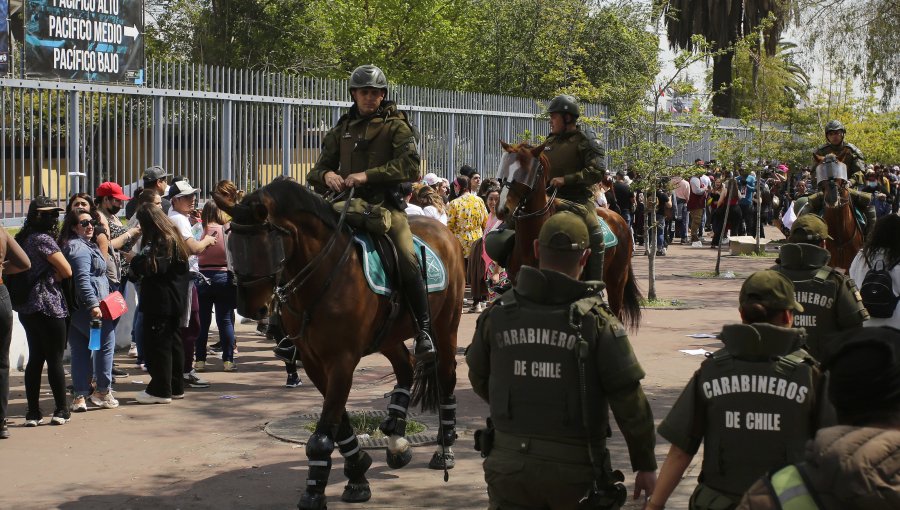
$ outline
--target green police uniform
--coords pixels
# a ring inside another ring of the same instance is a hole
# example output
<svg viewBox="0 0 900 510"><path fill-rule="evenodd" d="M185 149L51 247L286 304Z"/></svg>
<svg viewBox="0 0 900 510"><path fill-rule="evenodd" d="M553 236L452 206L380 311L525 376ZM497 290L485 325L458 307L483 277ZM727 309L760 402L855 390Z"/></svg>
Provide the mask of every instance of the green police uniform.
<svg viewBox="0 0 900 510"><path fill-rule="evenodd" d="M828 350L826 345L831 333L860 327L869 317L857 288L852 279L827 265L830 255L828 251L815 244L829 238L826 224L820 217L810 214L797 218L793 225L787 244L782 246L777 264L771 268L783 274L794 283L796 301L802 304L805 311L794 313L794 327L806 328L808 351L818 360L824 360Z"/></svg>
<svg viewBox="0 0 900 510"><path fill-rule="evenodd" d="M841 158L844 164L846 164L851 176L862 175L864 181L865 171L865 163L863 154L857 147L852 144L843 141L840 145L833 145L829 143L824 144L817 148L813 153L817 156L823 157L828 154L834 154ZM852 184L856 186L861 185L863 182L853 182ZM819 163L818 159L813 158L816 165Z"/></svg>
<svg viewBox="0 0 900 510"><path fill-rule="evenodd" d="M431 326L426 290L420 271L403 199L399 186L404 182L417 181L420 177L420 157L416 144L416 136L405 114L399 110L393 101L383 100L377 111L369 116L361 116L355 104L325 135L321 153L308 178L315 187L326 188L325 175L332 171L344 178L354 173L365 172L368 181L355 189L355 196L369 203L389 209L391 216L391 227L387 233L397 249L399 271L403 284L403 289L420 333L417 337L416 355L432 355L434 351L430 337ZM360 66L351 76L351 88L387 88L387 83L381 70L373 66Z"/></svg>
<svg viewBox="0 0 900 510"><path fill-rule="evenodd" d="M484 464L491 508L574 508L598 478L597 470L608 475L612 470L605 442L609 434L608 414L611 409L628 444L632 467L640 472L656 470L654 429L651 409L639 383L645 374L635 357L623 327L602 301L602 282L580 282L560 272L523 266L515 287L498 298L478 320L473 340L466 354L473 391L489 403L496 431L493 447ZM565 211L552 217L542 229L539 241L542 245L570 246L572 250L584 250L588 243L588 232L578 217ZM574 240L564 232L574 223L581 229L581 238ZM583 414L582 383L589 403L587 420ZM588 440L597 462L592 465L589 455ZM578 374L583 362L584 376ZM586 349L579 348L583 339Z"/></svg>
<svg viewBox="0 0 900 510"><path fill-rule="evenodd" d="M690 509L697 510L734 508L742 495L758 477L773 468L801 459L805 443L831 414L823 397L823 377L810 356L801 347L804 337L803 330L783 328L767 324L737 325L724 326L720 336L725 346L704 361L658 429L661 436L691 455L696 454L702 442L704 450L700 483L691 498Z"/></svg>
<svg viewBox="0 0 900 510"><path fill-rule="evenodd" d="M549 178L564 177L565 184L557 191L557 198L566 201L557 209L573 212L582 218L591 236L590 247L593 253L586 269L586 280L603 280L603 254L605 250L602 233L592 197L591 186L601 181L605 175L604 148L593 130L580 125L575 131L568 131L558 134L552 134L546 139L544 153L550 163Z"/></svg>

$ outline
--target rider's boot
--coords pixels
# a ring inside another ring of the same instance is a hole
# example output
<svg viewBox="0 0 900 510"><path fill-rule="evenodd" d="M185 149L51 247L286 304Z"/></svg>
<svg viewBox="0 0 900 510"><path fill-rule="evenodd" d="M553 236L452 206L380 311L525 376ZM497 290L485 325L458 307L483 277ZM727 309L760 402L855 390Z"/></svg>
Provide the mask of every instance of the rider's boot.
<svg viewBox="0 0 900 510"><path fill-rule="evenodd" d="M436 356L436 352L432 338L431 321L427 293L423 279L419 276L418 278L412 278L407 281L405 287L405 294L418 329L418 332L415 338L414 353L417 361L429 361Z"/></svg>
<svg viewBox="0 0 900 510"><path fill-rule="evenodd" d="M605 246L604 239L604 235L601 227L599 225L589 233L589 239L591 252L585 268L585 275L584 280L589 281L603 281L604 259Z"/></svg>
<svg viewBox="0 0 900 510"><path fill-rule="evenodd" d="M296 361L297 355L296 347L291 339L286 336L281 325L280 316L276 313L269 316L266 332L267 337L277 341L277 345L273 348L273 352L276 357L288 363L292 363Z"/></svg>

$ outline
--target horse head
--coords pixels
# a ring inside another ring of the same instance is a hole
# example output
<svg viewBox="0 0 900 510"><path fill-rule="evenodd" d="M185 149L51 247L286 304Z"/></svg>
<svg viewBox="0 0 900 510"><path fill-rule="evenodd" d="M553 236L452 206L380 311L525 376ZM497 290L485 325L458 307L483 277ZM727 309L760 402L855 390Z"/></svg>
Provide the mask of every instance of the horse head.
<svg viewBox="0 0 900 510"><path fill-rule="evenodd" d="M816 170L816 175L819 189L824 193L824 202L826 206L832 208L843 207L849 203L849 189L847 175L847 168L843 161L847 155L847 151L842 150L840 154L814 155L815 159L818 163Z"/></svg>
<svg viewBox="0 0 900 510"><path fill-rule="evenodd" d="M497 177L501 184L502 189L496 211L498 218L505 221L521 207L535 189L539 188L543 189L546 184L546 170L549 166L548 159L543 155L544 145L534 147L525 142L514 145L499 141L505 153L501 159Z"/></svg>

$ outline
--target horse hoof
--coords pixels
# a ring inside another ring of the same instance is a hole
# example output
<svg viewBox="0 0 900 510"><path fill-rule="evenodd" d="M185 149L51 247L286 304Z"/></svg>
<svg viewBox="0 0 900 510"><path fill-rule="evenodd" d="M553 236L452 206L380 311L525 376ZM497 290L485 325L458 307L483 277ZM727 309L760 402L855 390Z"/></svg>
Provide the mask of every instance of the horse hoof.
<svg viewBox="0 0 900 510"><path fill-rule="evenodd" d="M393 469L399 469L409 464L412 458L412 448L408 448L404 451L396 454L387 449L386 450L386 461L388 466Z"/></svg>
<svg viewBox="0 0 900 510"><path fill-rule="evenodd" d="M446 453L434 452L428 467L435 470L451 469L455 467L455 459L453 453Z"/></svg>
<svg viewBox="0 0 900 510"><path fill-rule="evenodd" d="M360 483L356 484L352 483L348 483L345 487L341 497L342 501L350 503L359 503L368 501L371 497L371 491L368 483Z"/></svg>
<svg viewBox="0 0 900 510"><path fill-rule="evenodd" d="M305 492L302 496L297 506L299 510L327 510L326 498L324 494Z"/></svg>

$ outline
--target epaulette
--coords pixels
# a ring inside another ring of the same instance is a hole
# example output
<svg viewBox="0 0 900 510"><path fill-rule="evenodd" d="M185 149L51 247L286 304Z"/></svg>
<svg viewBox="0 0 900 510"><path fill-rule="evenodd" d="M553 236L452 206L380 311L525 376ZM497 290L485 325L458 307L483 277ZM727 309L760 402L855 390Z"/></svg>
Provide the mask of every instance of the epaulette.
<svg viewBox="0 0 900 510"><path fill-rule="evenodd" d="M860 149L859 149L854 145L850 143L845 142L845 146L850 149L850 150L858 159L863 160L865 159Z"/></svg>

